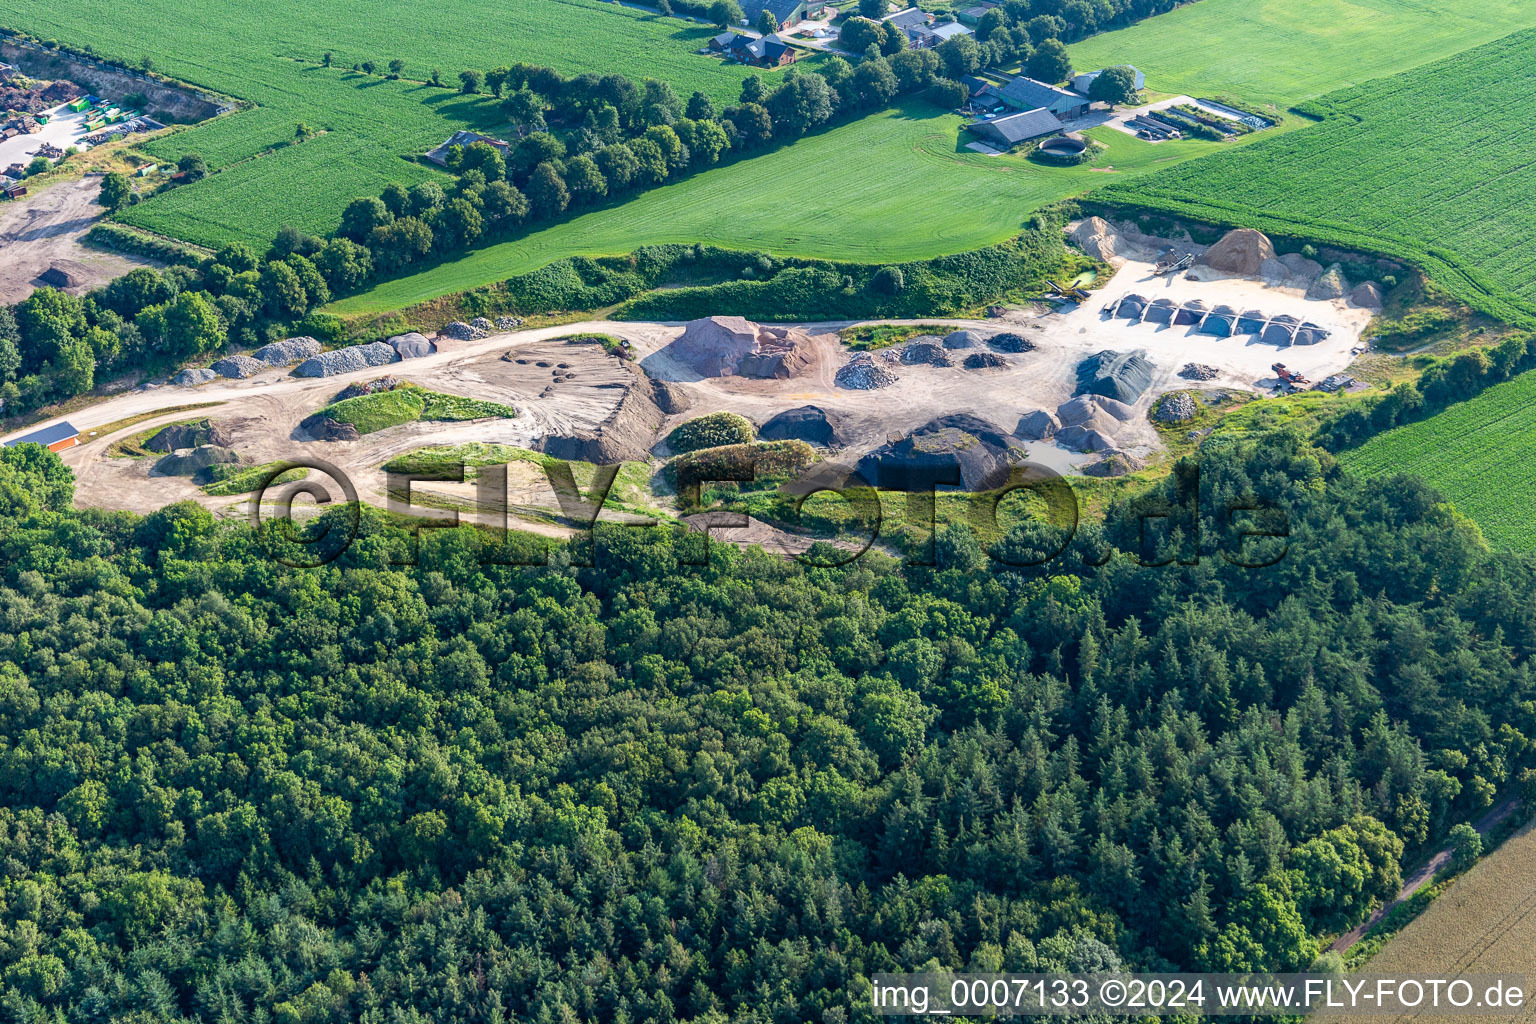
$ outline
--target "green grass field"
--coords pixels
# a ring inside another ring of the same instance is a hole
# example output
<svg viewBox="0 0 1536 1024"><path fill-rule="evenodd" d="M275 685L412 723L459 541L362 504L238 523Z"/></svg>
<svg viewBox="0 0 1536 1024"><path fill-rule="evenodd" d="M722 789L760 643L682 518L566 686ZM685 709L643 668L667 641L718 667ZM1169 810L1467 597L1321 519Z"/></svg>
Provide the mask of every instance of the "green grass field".
<svg viewBox="0 0 1536 1024"><path fill-rule="evenodd" d="M13 0L0 15L0 25L134 62L148 56L159 71L256 104L254 108L193 128L145 147L167 161L197 150L219 174L134 207L124 219L135 224L213 247L235 239L264 244L286 223L317 233L334 229L343 205L358 195L375 194L391 180L408 184L436 173L410 161L463 126L493 132L505 127L494 100L421 84L435 67L456 87L458 72L520 61L546 64L569 74L621 72L638 81L649 76L667 81L684 97L699 88L721 101L735 101L746 69L693 53L714 33L709 27L593 0L457 0L447 5L421 0L331 0L305 5L219 0L142 0L129 9L103 0ZM400 82L353 73L350 66L368 59L383 67L396 57L407 64ZM327 133L301 145L290 145L300 121ZM324 52L334 51L336 68L318 64Z"/></svg>
<svg viewBox="0 0 1536 1024"><path fill-rule="evenodd" d="M1363 476L1381 476L1399 472L1420 476L1443 493L1481 527L1488 539L1520 549L1536 550L1536 370L1493 387L1430 418L1380 434L1357 449L1340 453L1339 460L1346 469Z"/></svg>
<svg viewBox="0 0 1536 1024"><path fill-rule="evenodd" d="M1096 129L1091 133L1108 147L1094 167L1051 168L1016 156L988 157L956 147L960 118L915 100L903 106L802 140L782 149L650 191L622 205L598 210L507 242L481 248L454 261L384 283L367 292L332 304L331 311L346 314L383 312L503 279L573 254L606 255L626 252L642 244L697 241L806 257L876 262L922 259L992 244L1015 234L1034 209L1116 178L1172 165L1218 148L1220 144L1191 141L1152 145L1114 130Z"/></svg>
<svg viewBox="0 0 1536 1024"><path fill-rule="evenodd" d="M1536 7L1527 0L1199 0L1130 27L1091 38L1070 47L1074 66L1085 70L1129 62L1146 73L1149 88L1166 93L1188 93L1208 97L1220 94L1283 106L1412 68L1536 25Z"/></svg>
<svg viewBox="0 0 1536 1024"><path fill-rule="evenodd" d="M1523 325L1536 323L1536 235L1536 188L1531 187L1531 154L1536 148L1536 125L1529 114L1536 102L1536 31L1528 30L1427 67L1331 95L1312 105L1329 116L1324 122L1105 191L1097 198L1140 204L1221 223L1234 223L1396 255L1425 269L1460 300L1500 318Z"/></svg>
<svg viewBox="0 0 1536 1024"><path fill-rule="evenodd" d="M353 425L361 435L411 422L424 421L462 421L487 418L513 418L517 413L511 406L430 391L415 386L407 385L388 391L348 398L331 404L320 410L319 414L340 422Z"/></svg>

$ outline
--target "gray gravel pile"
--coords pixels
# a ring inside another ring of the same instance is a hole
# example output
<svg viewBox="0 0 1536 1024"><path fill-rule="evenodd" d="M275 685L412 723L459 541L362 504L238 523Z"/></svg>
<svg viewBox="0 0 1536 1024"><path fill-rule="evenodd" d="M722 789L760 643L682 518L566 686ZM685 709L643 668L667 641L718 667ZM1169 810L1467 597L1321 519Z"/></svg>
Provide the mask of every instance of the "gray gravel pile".
<svg viewBox="0 0 1536 1024"><path fill-rule="evenodd" d="M461 341L475 340L485 336L485 332L467 323L460 321L455 321L446 325L441 332L444 336Z"/></svg>
<svg viewBox="0 0 1536 1024"><path fill-rule="evenodd" d="M250 356L236 355L219 359L211 365L210 369L224 377L234 379L244 379L271 368L269 364Z"/></svg>
<svg viewBox="0 0 1536 1024"><path fill-rule="evenodd" d="M1034 350L1036 346L1032 341L1018 334L1010 332L1005 332L994 335L988 339L988 344L993 348L999 351L1014 353L1028 352Z"/></svg>
<svg viewBox="0 0 1536 1024"><path fill-rule="evenodd" d="M397 362L399 358L394 348L385 343L375 342L322 353L304 362L294 369L293 374L300 377L327 377Z"/></svg>
<svg viewBox="0 0 1536 1024"><path fill-rule="evenodd" d="M1198 406L1193 397L1187 392L1173 392L1163 398L1154 416L1157 421L1165 423L1180 423L1194 418L1198 413Z"/></svg>
<svg viewBox="0 0 1536 1024"><path fill-rule="evenodd" d="M1219 370L1215 367L1206 364L1188 363L1178 372L1178 376L1191 380L1211 380L1219 375Z"/></svg>
<svg viewBox="0 0 1536 1024"><path fill-rule="evenodd" d="M879 364L867 353L861 353L837 371L835 378L835 386L856 390L871 390L890 386L898 381L898 376L885 367Z"/></svg>
<svg viewBox="0 0 1536 1024"><path fill-rule="evenodd" d="M989 369L1005 367L1008 363L1002 357L990 352L976 352L967 356L963 362L964 368L973 370L978 369Z"/></svg>
<svg viewBox="0 0 1536 1024"><path fill-rule="evenodd" d="M252 354L254 358L275 367L285 366L300 362L320 354L323 348L320 342L309 336L299 336L268 344L258 349Z"/></svg>
<svg viewBox="0 0 1536 1024"><path fill-rule="evenodd" d="M205 368L188 368L177 372L171 379L172 384L182 387L193 387L210 382L218 378L218 374L213 370Z"/></svg>
<svg viewBox="0 0 1536 1024"><path fill-rule="evenodd" d="M497 329L506 331L515 329L521 326L523 322L521 318L509 316L501 316L495 319L495 325Z"/></svg>
<svg viewBox="0 0 1536 1024"><path fill-rule="evenodd" d="M903 348L900 353L900 363L907 365L917 365L922 364L938 366L951 366L950 360L937 338L930 341L920 341L915 339Z"/></svg>
<svg viewBox="0 0 1536 1024"><path fill-rule="evenodd" d="M484 334L488 334L495 326L491 320L482 316L474 319L470 322L470 326Z"/></svg>
<svg viewBox="0 0 1536 1024"><path fill-rule="evenodd" d="M982 345L983 339L981 334L972 330L957 330L945 336L943 340L944 347L954 349L974 348Z"/></svg>

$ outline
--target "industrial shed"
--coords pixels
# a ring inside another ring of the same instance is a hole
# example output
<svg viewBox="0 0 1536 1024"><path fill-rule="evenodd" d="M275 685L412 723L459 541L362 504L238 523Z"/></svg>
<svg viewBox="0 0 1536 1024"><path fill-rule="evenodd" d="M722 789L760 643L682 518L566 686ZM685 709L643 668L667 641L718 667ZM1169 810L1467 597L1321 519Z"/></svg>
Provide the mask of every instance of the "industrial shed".
<svg viewBox="0 0 1536 1024"><path fill-rule="evenodd" d="M4 447L11 447L26 443L35 443L55 452L76 446L79 442L78 437L78 430L67 421L62 421L6 442Z"/></svg>
<svg viewBox="0 0 1536 1024"><path fill-rule="evenodd" d="M1065 128L1062 122L1047 109L1034 109L988 121L978 122L970 126L973 133L1006 150L1030 140L1059 133Z"/></svg>

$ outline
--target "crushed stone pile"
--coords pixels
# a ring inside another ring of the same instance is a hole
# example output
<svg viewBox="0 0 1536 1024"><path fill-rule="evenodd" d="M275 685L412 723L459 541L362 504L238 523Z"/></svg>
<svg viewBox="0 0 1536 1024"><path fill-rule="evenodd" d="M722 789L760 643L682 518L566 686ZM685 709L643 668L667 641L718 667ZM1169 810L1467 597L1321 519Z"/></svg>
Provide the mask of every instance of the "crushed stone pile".
<svg viewBox="0 0 1536 1024"><path fill-rule="evenodd" d="M1114 438L1102 430L1080 425L1062 427L1055 435L1056 442L1060 445L1073 450L1089 452L1105 451L1114 448Z"/></svg>
<svg viewBox="0 0 1536 1024"><path fill-rule="evenodd" d="M1178 371L1178 376L1191 380L1205 381L1213 379L1219 375L1218 368L1206 364L1188 363Z"/></svg>
<svg viewBox="0 0 1536 1024"><path fill-rule="evenodd" d="M210 369L226 378L235 379L244 379L271 368L266 362L244 355L236 355L222 358L212 364Z"/></svg>
<svg viewBox="0 0 1536 1024"><path fill-rule="evenodd" d="M203 368L187 368L176 373L171 379L172 384L182 387L195 387L217 379L219 375L211 369Z"/></svg>
<svg viewBox="0 0 1536 1024"><path fill-rule="evenodd" d="M1061 423L1070 425L1082 423L1096 416L1107 416L1114 420L1125 422L1135 417L1134 407L1114 399L1097 395L1080 395L1058 406L1057 415Z"/></svg>
<svg viewBox="0 0 1536 1024"><path fill-rule="evenodd" d="M470 321L470 326L481 332L489 333L494 327L493 322L488 318L481 316Z"/></svg>
<svg viewBox="0 0 1536 1024"><path fill-rule="evenodd" d="M1363 308L1380 309L1383 305L1383 291L1381 285L1372 281L1366 281L1356 286L1349 296L1351 304Z"/></svg>
<svg viewBox="0 0 1536 1024"><path fill-rule="evenodd" d="M1307 299L1324 300L1342 298L1349 293L1349 287L1340 264L1334 263L1307 289L1306 295Z"/></svg>
<svg viewBox="0 0 1536 1024"><path fill-rule="evenodd" d="M1147 301L1142 295L1131 293L1121 298L1113 310L1113 315L1127 319L1138 320L1142 317L1147 305Z"/></svg>
<svg viewBox="0 0 1536 1024"><path fill-rule="evenodd" d="M395 376L385 376L371 381L354 383L349 385L336 394L335 401L340 401L351 398L393 390L404 383L403 379Z"/></svg>
<svg viewBox="0 0 1536 1024"><path fill-rule="evenodd" d="M857 470L862 477L879 488L906 491L927 491L937 483L957 483L971 491L992 489L1003 485L1011 467L1022 452L1023 440L973 415L961 414L942 417L930 421L906 437L883 445L869 452L858 461Z"/></svg>
<svg viewBox="0 0 1536 1024"><path fill-rule="evenodd" d="M165 456L157 460L152 470L152 475L195 477L213 465L239 463L241 457L231 448L210 444L203 444L191 449L184 449Z"/></svg>
<svg viewBox="0 0 1536 1024"><path fill-rule="evenodd" d="M977 352L967 355L963 362L964 368L972 370L981 369L991 369L1005 367L1008 363L1000 356L990 352Z"/></svg>
<svg viewBox="0 0 1536 1024"><path fill-rule="evenodd" d="M485 337L485 332L468 323L460 321L454 321L446 325L440 333L445 336L456 340L467 341Z"/></svg>
<svg viewBox="0 0 1536 1024"><path fill-rule="evenodd" d="M1077 394L1096 394L1130 404L1138 400L1151 384L1153 368L1144 349L1126 353L1104 350L1080 362L1077 368Z"/></svg>
<svg viewBox="0 0 1536 1024"><path fill-rule="evenodd" d="M1199 412L1198 404L1189 392L1174 392L1165 396L1160 403L1154 415L1156 421L1166 423L1181 423L1194 418Z"/></svg>
<svg viewBox="0 0 1536 1024"><path fill-rule="evenodd" d="M287 366L319 355L323 349L321 343L312 337L299 336L265 345L254 352L252 357L275 367Z"/></svg>
<svg viewBox="0 0 1536 1024"><path fill-rule="evenodd" d="M314 440L323 441L349 441L359 439L360 434L354 425L340 422L329 417L316 413L301 421L299 427Z"/></svg>
<svg viewBox="0 0 1536 1024"><path fill-rule="evenodd" d="M1029 440L1043 440L1053 437L1060 428L1060 424L1054 414L1042 409L1037 409L1022 415L1015 432L1019 437Z"/></svg>
<svg viewBox="0 0 1536 1024"><path fill-rule="evenodd" d="M521 318L509 316L500 316L495 319L495 325L497 329L505 331L513 330L521 326L523 322Z"/></svg>
<svg viewBox="0 0 1536 1024"><path fill-rule="evenodd" d="M1276 252L1272 242L1267 236L1257 230L1244 228L1230 231L1200 257L1200 262L1220 272L1246 276L1257 276L1264 261L1275 258Z"/></svg>
<svg viewBox="0 0 1536 1024"><path fill-rule="evenodd" d="M910 341L900 352L900 362L905 365L921 365L950 366L951 362L943 347L935 341Z"/></svg>
<svg viewBox="0 0 1536 1024"><path fill-rule="evenodd" d="M897 375L878 363L867 353L860 353L837 371L834 380L835 386L855 390L871 390L891 386L899 380Z"/></svg>
<svg viewBox="0 0 1536 1024"><path fill-rule="evenodd" d="M1281 263L1287 268L1290 277L1304 286L1309 285L1317 279L1323 272L1323 265L1298 253L1288 253L1280 257Z"/></svg>
<svg viewBox="0 0 1536 1024"><path fill-rule="evenodd" d="M826 447L842 446L846 441L839 418L814 405L807 405L779 413L766 421L757 433L760 438L767 441L788 440L800 440L815 445Z"/></svg>
<svg viewBox="0 0 1536 1024"><path fill-rule="evenodd" d="M423 335L417 332L410 332L402 335L393 336L387 339L386 343L393 348L401 359L419 358L436 352L436 346Z"/></svg>
<svg viewBox="0 0 1536 1024"><path fill-rule="evenodd" d="M1142 316L1144 322L1167 325L1171 323L1177 308L1171 300L1164 298L1154 300L1145 307Z"/></svg>
<svg viewBox="0 0 1536 1024"><path fill-rule="evenodd" d="M983 338L979 332L972 330L957 330L945 336L943 342L944 348L955 349L961 349L978 347L982 344Z"/></svg>
<svg viewBox="0 0 1536 1024"><path fill-rule="evenodd" d="M988 344L993 348L1001 352L1019 353L1033 351L1036 347L1032 341L1016 333L1004 332L992 336L988 340Z"/></svg>
<svg viewBox="0 0 1536 1024"><path fill-rule="evenodd" d="M388 364L399 360L396 350L386 343L376 342L368 344L355 346L322 353L305 361L293 370L294 375L300 377L326 377Z"/></svg>
<svg viewBox="0 0 1536 1024"><path fill-rule="evenodd" d="M167 426L147 440L143 445L147 450L166 453L208 445L232 447L232 440L222 426L205 419L194 422Z"/></svg>

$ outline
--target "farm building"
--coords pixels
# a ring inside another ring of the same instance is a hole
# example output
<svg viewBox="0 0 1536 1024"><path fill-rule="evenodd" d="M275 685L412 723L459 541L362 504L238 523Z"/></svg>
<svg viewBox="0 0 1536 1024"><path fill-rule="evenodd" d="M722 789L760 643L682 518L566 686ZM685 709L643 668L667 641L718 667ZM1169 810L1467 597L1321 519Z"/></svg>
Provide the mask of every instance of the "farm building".
<svg viewBox="0 0 1536 1024"><path fill-rule="evenodd" d="M966 75L960 80L968 89L968 100L962 111L972 114L980 115L1003 109L1003 105L997 95L995 85L987 80L974 75Z"/></svg>
<svg viewBox="0 0 1536 1024"><path fill-rule="evenodd" d="M937 46L951 38L974 35L973 30L957 22L948 22L941 24L914 28L909 34L914 48L925 48Z"/></svg>
<svg viewBox="0 0 1536 1024"><path fill-rule="evenodd" d="M934 21L934 16L914 7L908 8L885 16L882 20L898 28L907 36L910 46L915 47L919 45L917 33L919 29L925 29Z"/></svg>
<svg viewBox="0 0 1536 1024"><path fill-rule="evenodd" d="M742 63L757 67L777 67L793 63L797 58L798 52L775 33L755 39L744 36L736 36L736 42L728 52L733 58Z"/></svg>
<svg viewBox="0 0 1536 1024"><path fill-rule="evenodd" d="M1088 95L1093 83L1106 69L1100 69L1095 71L1078 74L1072 80L1072 89L1084 96ZM1145 74L1133 66L1127 65L1133 73L1135 89L1140 90L1145 88Z"/></svg>
<svg viewBox="0 0 1536 1024"><path fill-rule="evenodd" d="M10 447L26 443L33 443L41 445L51 451L57 452L78 445L78 431L67 421L62 421L56 424L41 429L6 442L4 447Z"/></svg>
<svg viewBox="0 0 1536 1024"><path fill-rule="evenodd" d="M987 0L983 2L959 11L957 17L963 23L975 26L988 11L996 8L1000 5Z"/></svg>
<svg viewBox="0 0 1536 1024"><path fill-rule="evenodd" d="M483 142L493 146L505 159L510 153L511 147L508 142L468 130L461 130L455 132L448 140L425 155L427 159L442 166L446 166L448 155L453 146L459 146L465 149L477 142Z"/></svg>
<svg viewBox="0 0 1536 1024"><path fill-rule="evenodd" d="M1007 105L1017 110L1028 111L1044 108L1060 119L1067 120L1085 115L1089 109L1090 103L1082 96L1020 75L998 91L999 98Z"/></svg>
<svg viewBox="0 0 1536 1024"><path fill-rule="evenodd" d="M1060 120L1047 109L1035 109L969 125L972 132L1002 149L1006 150L1029 140L1058 133L1065 127Z"/></svg>
<svg viewBox="0 0 1536 1024"><path fill-rule="evenodd" d="M780 28L787 28L805 19L819 16L829 6L822 0L755 0L742 6L750 21L755 22L755 16L760 11L767 10L774 16Z"/></svg>
<svg viewBox="0 0 1536 1024"><path fill-rule="evenodd" d="M711 39L708 45L710 50L717 52L730 52L737 40L744 38L733 32L727 31L719 34Z"/></svg>

